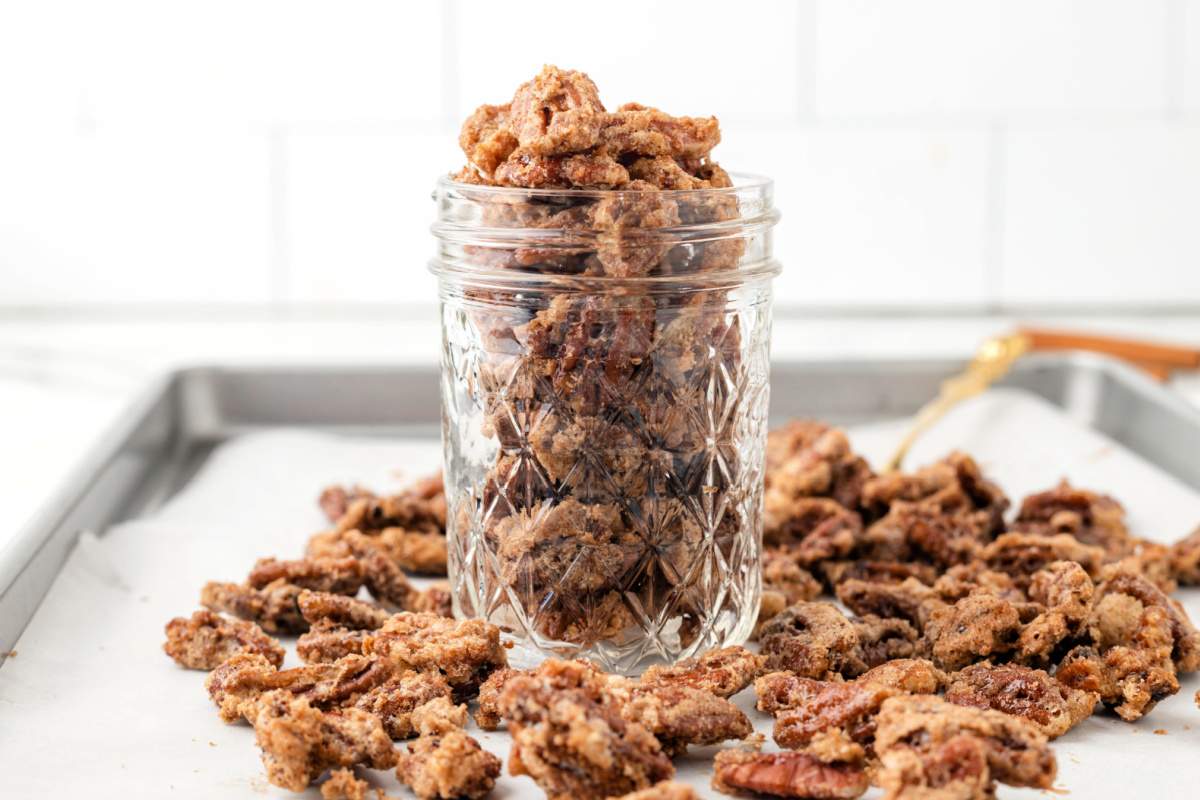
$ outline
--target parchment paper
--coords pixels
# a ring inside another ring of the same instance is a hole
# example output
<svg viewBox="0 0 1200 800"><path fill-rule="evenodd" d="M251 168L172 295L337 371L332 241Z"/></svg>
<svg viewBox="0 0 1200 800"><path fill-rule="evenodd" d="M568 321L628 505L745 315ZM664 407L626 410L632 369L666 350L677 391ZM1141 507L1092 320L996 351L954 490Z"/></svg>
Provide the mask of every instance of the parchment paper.
<svg viewBox="0 0 1200 800"><path fill-rule="evenodd" d="M249 435L220 447L188 487L152 516L83 537L0 675L0 797L227 797L296 796L266 783L249 727L222 725L203 688L204 673L179 669L161 651L163 625L171 616L191 614L205 580L241 580L258 556L299 557L307 536L325 525L314 498L330 482L362 483L385 492L438 467L440 447L427 443L339 438L292 431ZM1065 475L1081 486L1111 492L1126 505L1132 530L1153 540L1174 541L1200 522L1200 495L1103 437L1066 419L1058 410L1030 394L996 390L961 407L918 444L908 464L927 463L955 447L971 452L1016 502L1026 493L1046 488ZM1132 725L1098 714L1056 742L1060 786L1078 798L1200 797L1196 766L1200 757L1200 711L1191 700L1200 683L1195 675L1184 678L1181 693L1163 702L1142 722ZM852 429L854 445L879 464L905 425L902 421ZM709 787L712 747L678 760L679 777L694 784L703 797L718 797ZM531 780L504 776L496 787L496 798L542 797ZM751 690L735 698L769 739L771 719L754 712ZM487 748L504 758L508 748L505 734L474 732ZM412 797L389 773L370 773L392 795ZM1200 619L1200 591L1180 592L1193 619ZM1000 787L1000 797L1033 797L1037 792Z"/></svg>

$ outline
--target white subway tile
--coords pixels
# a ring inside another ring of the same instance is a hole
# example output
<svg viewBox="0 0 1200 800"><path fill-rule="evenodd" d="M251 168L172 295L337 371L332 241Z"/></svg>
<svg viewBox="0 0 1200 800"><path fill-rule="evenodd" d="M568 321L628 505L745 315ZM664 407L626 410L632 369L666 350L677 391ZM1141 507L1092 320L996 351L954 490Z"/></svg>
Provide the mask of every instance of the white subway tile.
<svg viewBox="0 0 1200 800"><path fill-rule="evenodd" d="M101 131L93 136L0 131L0 298L0 305L108 304L255 302L269 301L271 246L267 139L248 135L142 135Z"/></svg>
<svg viewBox="0 0 1200 800"><path fill-rule="evenodd" d="M1161 109L1166 104L1165 49L1167 31L1166 0L905 0L840 0L820 4L817 15L816 103L819 115L840 115L1020 111L1141 111Z"/></svg>
<svg viewBox="0 0 1200 800"><path fill-rule="evenodd" d="M85 90L98 121L132 121L271 122L438 121L444 116L441 76L442 57L441 10L437 1L393 2L386 0L220 0L186 4L147 0L116 0L103 3L86 3L80 12L92 27L87 46L88 73Z"/></svg>
<svg viewBox="0 0 1200 800"><path fill-rule="evenodd" d="M1200 303L1200 128L1143 122L1106 129L1014 130L1009 134L1006 158L1002 290L1004 300L1012 303L1089 304Z"/></svg>
<svg viewBox="0 0 1200 800"><path fill-rule="evenodd" d="M329 304L352 302L380 304L436 303L435 282L426 269L435 250L430 228L436 214L431 195L437 177L457 167L462 159L453 136L378 134L347 135L306 134L290 137L287 153L286 249L289 266L288 300L300 303Z"/></svg>
<svg viewBox="0 0 1200 800"><path fill-rule="evenodd" d="M661 0L613 0L599 13L593 5L546 0L495 3L489 0L463 0L457 5L458 97L460 115L483 103L505 103L519 84L535 75L544 63L586 71L597 83L607 106L634 101L661 107L673 114L716 115L726 118L794 118L801 108L810 108L807 84L802 86L799 77L811 38L812 1L743 0L733 5L717 0L699 0L685 5Z"/></svg>
<svg viewBox="0 0 1200 800"><path fill-rule="evenodd" d="M1200 0L1181 0L1183 12L1183 30L1179 36L1183 44L1181 64L1176 65L1181 71L1183 94L1182 100L1184 108L1192 114L1200 112Z"/></svg>
<svg viewBox="0 0 1200 800"><path fill-rule="evenodd" d="M776 201L784 216L777 230L776 245L784 270L775 287L779 305L872 306L920 306L979 305L985 301L985 258L988 134L978 129L921 131L921 129L837 127L763 131L729 128L716 154L727 168L769 174L776 182Z"/></svg>

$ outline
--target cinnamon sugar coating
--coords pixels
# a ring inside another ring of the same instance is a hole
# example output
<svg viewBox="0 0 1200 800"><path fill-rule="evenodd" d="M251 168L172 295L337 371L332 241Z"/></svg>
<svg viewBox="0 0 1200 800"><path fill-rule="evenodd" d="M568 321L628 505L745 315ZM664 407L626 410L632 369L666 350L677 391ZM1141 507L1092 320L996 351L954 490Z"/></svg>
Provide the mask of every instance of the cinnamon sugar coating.
<svg viewBox="0 0 1200 800"><path fill-rule="evenodd" d="M1050 740L1061 736L1091 714L1099 699L1098 694L1070 688L1043 671L1011 664L994 666L985 662L970 666L954 674L944 698L954 704L979 708L989 708L1026 719L1035 724Z"/></svg>
<svg viewBox="0 0 1200 800"><path fill-rule="evenodd" d="M714 764L713 789L731 795L810 799L850 800L864 794L869 785L866 773L860 764L824 761L812 754L801 752L764 753L742 750L724 750L717 754Z"/></svg>
<svg viewBox="0 0 1200 800"><path fill-rule="evenodd" d="M309 590L344 595L354 595L363 584L363 567L354 557L338 558L309 558L294 560L278 560L274 558L265 558L257 560L247 579L248 586L258 589L282 581Z"/></svg>
<svg viewBox="0 0 1200 800"><path fill-rule="evenodd" d="M293 791L302 791L327 769L362 764L375 769L388 769L396 764L396 756L391 741L376 716L356 709L330 713L314 708L306 698L281 690L264 693L256 700L254 718L255 740L262 752L262 758L269 782Z"/></svg>
<svg viewBox="0 0 1200 800"><path fill-rule="evenodd" d="M673 777L674 769L655 737L642 725L626 721L612 702L594 687L585 684L574 688L559 688L550 677L519 675L509 681L501 697L500 705L513 739L509 760L509 773L530 776L552 800L586 797L608 797L648 788L658 782Z"/></svg>
<svg viewBox="0 0 1200 800"><path fill-rule="evenodd" d="M948 606L938 608L932 612L923 631L933 662L943 669L958 670L973 662L1009 652L1014 648L1020 633L1021 625L1019 611L1009 602L986 592L977 591Z"/></svg>
<svg viewBox="0 0 1200 800"><path fill-rule="evenodd" d="M819 733L839 730L851 741L861 744L870 744L874 737L875 717L885 699L898 693L897 689L880 682L858 680L847 682L813 680L786 672L767 674L756 681L757 709L775 715L774 739L781 747L796 748L807 746Z"/></svg>
<svg viewBox="0 0 1200 800"><path fill-rule="evenodd" d="M1096 546L1110 552L1123 550L1129 538L1123 507L1112 497L1073 487L1065 480L1053 489L1029 496L1023 500L1016 522L1018 527L1028 526L1035 528L1040 526L1049 533L1070 535L1084 545Z"/></svg>
<svg viewBox="0 0 1200 800"><path fill-rule="evenodd" d="M926 659L912 658L902 658L889 661L872 668L855 680L859 683L876 683L905 693L916 694L937 694L948 682L947 675Z"/></svg>
<svg viewBox="0 0 1200 800"><path fill-rule="evenodd" d="M459 728L451 728L439 733L423 734L398 755L396 774L401 783L408 785L419 800L455 800L460 797L476 800L489 794L501 772L501 762L496 756L482 749L478 742Z"/></svg>
<svg viewBox="0 0 1200 800"><path fill-rule="evenodd" d="M408 669L399 669L380 659L351 655L329 664L317 664L277 671L263 657L241 655L229 659L209 675L206 686L223 720L231 723L243 717L252 722L259 698L267 692L283 690L308 700L317 708L334 711L354 708L373 714L392 738L403 738L413 735L415 730L411 717L413 711L433 699L449 695L452 688L438 671L419 672Z"/></svg>
<svg viewBox="0 0 1200 800"><path fill-rule="evenodd" d="M974 793L948 794L943 796L989 797L993 780L1021 787L1050 788L1056 773L1056 762L1043 734L1031 722L996 711L961 707L929 695L906 695L886 699L877 718L875 749L882 764L878 779L887 797L921 797L930 795L929 790L944 789L962 783Z"/></svg>
<svg viewBox="0 0 1200 800"><path fill-rule="evenodd" d="M283 663L285 649L253 622L238 620L227 620L207 610L198 610L189 618L174 618L166 626L167 641L163 645L164 651L181 666L191 669L212 670L234 654L245 653L261 655L276 668Z"/></svg>
<svg viewBox="0 0 1200 800"><path fill-rule="evenodd" d="M477 619L453 620L431 614L401 612L391 617L386 623L367 638L363 648L365 653L378 657L399 668L421 671L439 671L459 694L473 694L493 670L507 666L506 652L500 641L498 627Z"/></svg>
<svg viewBox="0 0 1200 800"><path fill-rule="evenodd" d="M355 777L354 772L348 768L341 768L331 771L329 778L321 784L320 790L323 800L367 800L371 791L370 785L364 780ZM385 794L377 788L374 792L377 800L386 800Z"/></svg>
<svg viewBox="0 0 1200 800"><path fill-rule="evenodd" d="M455 705L447 696L441 695L422 704L413 710L411 717L413 727L422 736L435 736L444 734L452 730L465 728L469 718L465 704Z"/></svg>
<svg viewBox="0 0 1200 800"><path fill-rule="evenodd" d="M871 478L863 485L861 504L871 520L885 515L897 501L918 503L944 512L969 518L988 531L997 532L1003 528L1003 514L1010 502L997 485L985 478L975 461L968 455L954 451L942 460L911 473L894 473Z"/></svg>
<svg viewBox="0 0 1200 800"><path fill-rule="evenodd" d="M255 588L245 584L208 582L201 588L200 603L208 609L226 613L255 623L268 633L302 633L308 626L299 611L297 600L302 588L281 579L260 588Z"/></svg>
<svg viewBox="0 0 1200 800"><path fill-rule="evenodd" d="M818 679L837 674L852 676L860 673L867 668L859 653L859 635L854 625L833 604L821 602L797 603L767 622L760 632L760 642L769 668L790 670L799 675Z"/></svg>
<svg viewBox="0 0 1200 800"><path fill-rule="evenodd" d="M730 646L669 666L652 666L646 669L640 681L642 686L666 685L680 685L702 690L723 698L728 698L750 685L763 671L766 660L764 656L753 653L740 646Z"/></svg>
<svg viewBox="0 0 1200 800"><path fill-rule="evenodd" d="M683 754L689 745L710 745L733 739L743 739L753 732L751 722L743 712L728 700L703 690L680 684L661 684L645 687L637 687L632 690L630 699L621 705L620 714L627 720L641 725L658 739L664 753L671 757Z"/></svg>
<svg viewBox="0 0 1200 800"><path fill-rule="evenodd" d="M1195 586L1200 585L1200 528L1172 545L1170 556L1173 575L1179 583L1188 586Z"/></svg>
<svg viewBox="0 0 1200 800"><path fill-rule="evenodd" d="M615 800L698 800L698 796L693 788L689 785L674 781L662 781L646 789L640 790L623 795Z"/></svg>

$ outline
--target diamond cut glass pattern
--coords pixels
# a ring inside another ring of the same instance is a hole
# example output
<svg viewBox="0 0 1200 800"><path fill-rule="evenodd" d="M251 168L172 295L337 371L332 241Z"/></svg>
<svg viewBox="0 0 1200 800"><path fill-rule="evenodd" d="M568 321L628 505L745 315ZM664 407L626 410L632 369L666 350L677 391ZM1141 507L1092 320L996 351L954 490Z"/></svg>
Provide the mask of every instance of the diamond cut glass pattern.
<svg viewBox="0 0 1200 800"><path fill-rule="evenodd" d="M453 183L439 187L441 252L433 268L440 278L443 338L443 413L450 569L456 615L483 617L500 626L515 642L514 663L531 663L548 654L588 657L611 671L636 672L652 661L669 661L746 639L756 618L761 591L760 558L763 464L767 417L770 278L778 271L770 256L770 184L765 182L743 189L644 193L483 191ZM527 227L547 215L545 205L567 206L582 220L614 194L647 195L624 202L677 203L689 224L661 231L637 229L639 241L656 240L660 262L637 261L648 274L614 281L603 274L621 248L597 260L596 241L621 243L622 230L589 231Z"/></svg>

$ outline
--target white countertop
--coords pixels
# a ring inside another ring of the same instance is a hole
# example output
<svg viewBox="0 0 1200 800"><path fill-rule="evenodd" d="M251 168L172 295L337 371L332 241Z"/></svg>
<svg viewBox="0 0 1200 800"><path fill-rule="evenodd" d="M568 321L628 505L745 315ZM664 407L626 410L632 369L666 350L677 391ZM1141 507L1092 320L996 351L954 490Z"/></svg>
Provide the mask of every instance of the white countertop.
<svg viewBox="0 0 1200 800"><path fill-rule="evenodd" d="M440 338L432 312L421 309L389 316L313 319L230 316L220 319L154 317L130 321L102 318L83 319L15 320L0 322L0 436L6 454L0 461L0 507L5 508L8 525L0 531L0 548L9 533L20 529L145 384L164 370L183 365L227 363L256 364L285 363L434 363ZM817 317L776 320L772 348L775 359L967 357L984 337L1010 329L1018 320L997 315L929 318L886 317L880 318ZM1082 317L1025 319L1049 327L1078 329L1200 344L1200 317ZM1176 377L1172 386L1200 405L1200 374Z"/></svg>

